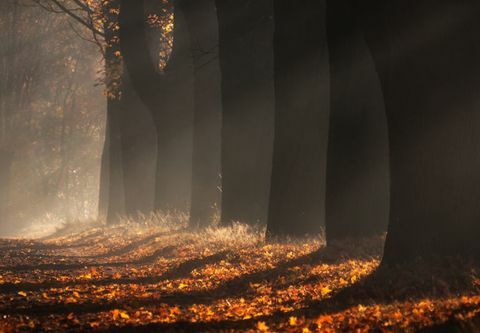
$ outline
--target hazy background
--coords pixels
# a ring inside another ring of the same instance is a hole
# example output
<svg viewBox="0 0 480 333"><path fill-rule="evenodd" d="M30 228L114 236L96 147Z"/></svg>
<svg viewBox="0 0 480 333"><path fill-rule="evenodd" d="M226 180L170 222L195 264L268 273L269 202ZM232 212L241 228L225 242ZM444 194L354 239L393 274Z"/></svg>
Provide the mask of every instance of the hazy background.
<svg viewBox="0 0 480 333"><path fill-rule="evenodd" d="M103 60L97 45L90 42L84 32L73 26L66 16L48 12L34 5L29 1L0 1L0 141L1 163L10 169L9 183L1 186L0 236L27 236L48 233L66 221L87 220L97 218L101 153L104 141L106 100L102 83Z"/></svg>

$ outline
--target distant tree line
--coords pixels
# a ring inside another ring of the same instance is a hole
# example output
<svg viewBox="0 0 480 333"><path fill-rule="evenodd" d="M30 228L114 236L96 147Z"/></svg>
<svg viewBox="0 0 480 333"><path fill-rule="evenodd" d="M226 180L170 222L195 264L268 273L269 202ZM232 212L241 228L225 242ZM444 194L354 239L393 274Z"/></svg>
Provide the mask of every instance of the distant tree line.
<svg viewBox="0 0 480 333"><path fill-rule="evenodd" d="M30 0L9 0L0 2L0 231L1 235L10 234L39 220L65 220L93 218L96 213L98 175L96 169L100 154L98 144L102 141L104 128L103 107L100 89L94 85L97 76L98 54L72 30L69 21L57 15L48 15Z"/></svg>

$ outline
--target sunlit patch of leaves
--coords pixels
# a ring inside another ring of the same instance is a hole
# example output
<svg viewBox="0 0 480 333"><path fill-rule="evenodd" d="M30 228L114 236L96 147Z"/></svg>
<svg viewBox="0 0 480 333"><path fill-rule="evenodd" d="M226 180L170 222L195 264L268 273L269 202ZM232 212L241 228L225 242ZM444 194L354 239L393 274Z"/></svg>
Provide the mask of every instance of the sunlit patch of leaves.
<svg viewBox="0 0 480 333"><path fill-rule="evenodd" d="M103 330L125 327L162 331L225 331L270 332L411 331L453 320L469 321L480 313L479 276L474 267L448 288L442 288L454 278L449 276L427 281L424 287L420 282L431 271L393 272L378 277L379 283L371 281L379 264L383 241L381 237L360 242L347 241L325 248L323 239L317 238L278 243L264 241L264 229L237 224L227 228L214 227L193 233L187 229L187 216L177 213L137 217L112 226L99 223L93 226L66 226L50 237L40 241L24 240L0 240L3 259L0 265L0 327L5 332L37 330L68 331Z"/></svg>

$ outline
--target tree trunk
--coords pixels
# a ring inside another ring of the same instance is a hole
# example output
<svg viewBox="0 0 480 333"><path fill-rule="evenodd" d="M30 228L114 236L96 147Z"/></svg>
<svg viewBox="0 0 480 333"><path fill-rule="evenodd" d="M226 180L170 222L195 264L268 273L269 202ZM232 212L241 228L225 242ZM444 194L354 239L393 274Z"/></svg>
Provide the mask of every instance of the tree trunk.
<svg viewBox="0 0 480 333"><path fill-rule="evenodd" d="M389 203L388 136L383 97L380 82L363 36L361 28L357 21L355 9L351 0L329 0L327 6L329 51L330 51L331 95L331 108L328 155L326 209L326 235L329 242L341 239L369 236L385 232L387 227Z"/></svg>
<svg viewBox="0 0 480 333"><path fill-rule="evenodd" d="M124 177L122 161L122 153L120 127L120 119L121 105L119 100L108 98L107 103L107 111L108 135L106 145L107 152L109 158L108 165L108 190L106 190L108 194L108 206L106 218L109 224L117 223L121 217L125 215L125 196Z"/></svg>
<svg viewBox="0 0 480 333"><path fill-rule="evenodd" d="M14 152L6 148L0 148L0 228L5 234L9 230L13 230L12 226L9 225L8 216L9 195L10 189L10 176L12 164L13 164Z"/></svg>
<svg viewBox="0 0 480 333"><path fill-rule="evenodd" d="M221 113L220 76L218 53L218 27L214 0L185 0L180 2L187 24L189 31L194 70L194 119L191 204L190 215L190 225L195 226L208 226L220 205L220 147Z"/></svg>
<svg viewBox="0 0 480 333"><path fill-rule="evenodd" d="M276 95L274 152L267 236L302 236L319 233L324 219L325 164L328 124L328 55L325 33L325 3L321 1L276 0L274 4L275 16L275 91Z"/></svg>
<svg viewBox="0 0 480 333"><path fill-rule="evenodd" d="M181 16L177 13L177 21L174 34L176 38L173 51L164 74L159 72L158 67L152 59L146 32L145 19L145 9L143 1L132 1L122 0L119 18L120 26L120 44L126 67L132 84L140 98L151 112L155 123L157 134L157 160L156 181L155 208L159 210L182 209L187 208L190 195L189 188L191 173L192 114L193 110L192 99L192 77L191 58L184 45L189 45L185 27L181 25Z"/></svg>
<svg viewBox="0 0 480 333"><path fill-rule="evenodd" d="M178 210L187 211L190 205L192 176L193 116L194 109L193 94L193 67L188 28L181 7L175 3L174 13L175 19L174 24L172 53L165 69L163 92L157 92L157 100L154 111L154 115L158 136L156 202L156 209L161 210Z"/></svg>
<svg viewBox="0 0 480 333"><path fill-rule="evenodd" d="M382 12L382 1L374 2L372 7L363 8L362 13L366 23L368 40L381 75L386 93L386 108L389 127L391 166L391 206L390 221L383 264L395 264L421 257L460 255L478 257L480 253L480 206L478 202L480 195L480 116L478 100L480 85L480 20L480 3L474 0L458 1L451 0L433 1L395 0L388 3Z"/></svg>
<svg viewBox="0 0 480 333"><path fill-rule="evenodd" d="M125 195L125 213L129 216L135 216L139 214L148 214L154 211L155 189L155 183L157 143L155 128L150 112L139 99L128 79L128 75L123 75L122 96L120 102L120 125L122 152L121 151L124 182L123 180Z"/></svg>
<svg viewBox="0 0 480 333"><path fill-rule="evenodd" d="M98 219L106 219L108 214L109 198L109 192L110 174L109 170L110 158L109 150L110 140L110 133L108 117L108 111L107 114L105 128L105 135L103 148L102 152L100 169L99 188L98 214Z"/></svg>
<svg viewBox="0 0 480 333"><path fill-rule="evenodd" d="M265 222L268 208L272 152L274 100L273 87L273 63L272 44L273 24L272 15L273 11L272 0L241 1L237 0L216 0L219 29L219 49L221 73L222 103L223 111L222 115L221 152L222 174L222 224L227 225L234 221L239 221L251 224Z"/></svg>

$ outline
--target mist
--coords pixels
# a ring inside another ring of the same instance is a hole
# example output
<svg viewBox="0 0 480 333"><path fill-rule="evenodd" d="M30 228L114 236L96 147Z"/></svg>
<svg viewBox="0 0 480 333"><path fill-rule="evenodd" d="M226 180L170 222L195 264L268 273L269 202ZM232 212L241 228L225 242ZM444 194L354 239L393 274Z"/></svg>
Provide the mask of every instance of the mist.
<svg viewBox="0 0 480 333"><path fill-rule="evenodd" d="M480 103L480 3L475 0L415 1L411 0L0 0L0 332L372 332L478 332L480 325L480 204Z"/></svg>
<svg viewBox="0 0 480 333"><path fill-rule="evenodd" d="M27 2L9 2L2 2L1 40L1 125L2 179L7 178L2 184L2 196L0 213L0 233L4 236L44 235L69 222L97 219L100 160L105 129L105 99L100 81L101 57L95 45L81 39L66 19Z"/></svg>

